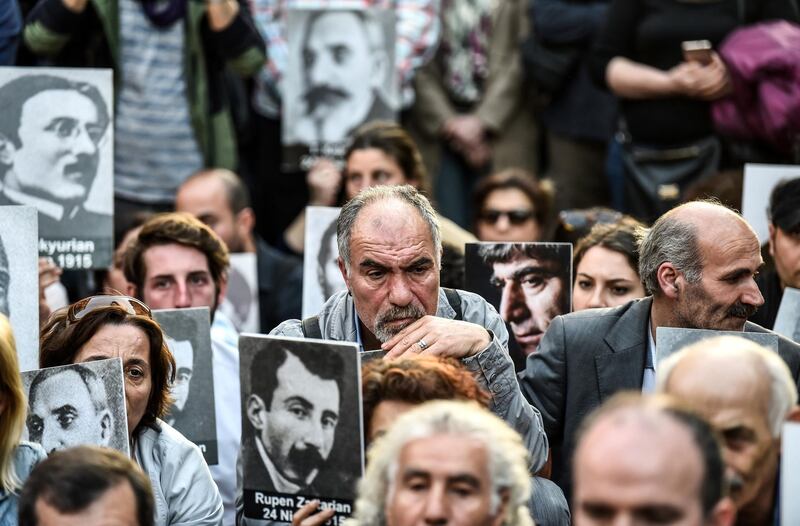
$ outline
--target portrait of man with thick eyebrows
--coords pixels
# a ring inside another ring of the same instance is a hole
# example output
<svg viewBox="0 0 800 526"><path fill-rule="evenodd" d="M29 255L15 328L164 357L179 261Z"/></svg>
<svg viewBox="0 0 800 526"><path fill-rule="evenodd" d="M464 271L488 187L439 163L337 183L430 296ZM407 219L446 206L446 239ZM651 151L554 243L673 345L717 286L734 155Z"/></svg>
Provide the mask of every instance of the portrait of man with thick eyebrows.
<svg viewBox="0 0 800 526"><path fill-rule="evenodd" d="M292 77L299 84L294 91L298 96L293 105L296 111L289 116L293 120L288 127L289 143L316 144L342 142L360 124L374 120L394 119L396 112L387 89L394 79L393 46L393 30L388 36L383 18L378 12L370 10L342 10L329 9L314 11L297 11L290 19L290 27L296 27L300 36L298 74Z"/></svg>
<svg viewBox="0 0 800 526"><path fill-rule="evenodd" d="M111 445L114 423L114 417L108 405L108 396L103 380L87 366L79 364L66 367L45 368L37 372L29 388L29 410L27 420L27 428L30 440L39 444L49 453L79 445L97 445L107 447Z"/></svg>

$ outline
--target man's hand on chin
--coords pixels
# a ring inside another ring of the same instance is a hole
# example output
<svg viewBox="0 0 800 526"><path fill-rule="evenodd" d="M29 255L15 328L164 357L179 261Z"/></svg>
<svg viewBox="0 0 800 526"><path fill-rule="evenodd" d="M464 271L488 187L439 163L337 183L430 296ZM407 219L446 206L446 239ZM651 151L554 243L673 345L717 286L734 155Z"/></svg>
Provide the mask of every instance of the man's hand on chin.
<svg viewBox="0 0 800 526"><path fill-rule="evenodd" d="M395 358L420 354L458 358L462 358L474 355L486 349L491 342L490 333L482 326L467 322L427 315L419 319L401 331L380 347L387 352L386 358Z"/></svg>

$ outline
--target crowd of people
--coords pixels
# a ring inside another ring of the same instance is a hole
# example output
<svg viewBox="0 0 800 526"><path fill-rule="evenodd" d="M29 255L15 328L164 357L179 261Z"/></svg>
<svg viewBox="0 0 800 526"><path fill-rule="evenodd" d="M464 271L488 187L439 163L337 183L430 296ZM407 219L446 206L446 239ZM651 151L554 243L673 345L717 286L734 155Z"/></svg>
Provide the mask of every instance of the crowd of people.
<svg viewBox="0 0 800 526"><path fill-rule="evenodd" d="M345 522L350 526L433 524L468 526L663 524L731 526L782 524L782 434L786 423L800 422L800 308L794 335L773 333L781 310L800 284L800 167L776 185L765 202L767 234L761 239L741 213L744 162L800 164L800 130L766 117L772 128L739 136L720 132L721 105L752 91L753 113L764 112L777 85L798 99L785 113L800 112L800 92L765 74L752 81L731 65L740 56L730 37L754 27L796 42L800 13L796 0L594 0L361 0L9 0L0 4L0 66L0 103L0 208L21 204L38 210L39 254L50 255L48 237L81 230L97 247L77 265L41 256L37 268L39 305L38 374L30 378L19 371L24 332L13 324L8 292L12 266L0 236L0 526L102 525L177 526L341 525L341 507L326 498L352 493ZM153 310L207 308L213 405L186 404L198 351L169 337ZM223 307L233 286L234 257L254 257L258 333L288 342L277 353L244 359L242 321ZM320 341L350 343L363 358L353 381L336 353L316 362L312 350ZM304 260L319 259L319 286L326 302L310 316L303 316ZM177 429L176 410L184 420L213 415L214 455ZM89 366L110 358L122 365L121 414L114 413L112 385ZM309 205L338 209L313 256ZM664 355L663 329L704 330L703 337ZM274 495L305 495L288 516L253 506ZM113 95L77 70L113 72ZM337 456L366 460L362 476L354 478ZM482 265L491 293L473 285L475 264ZM360 406L350 407L344 396L354 380ZM341 436L352 420L363 430L363 438ZM103 239L103 225L113 221L113 245ZM104 184L114 202L98 208ZM111 265L95 265L102 252Z"/></svg>

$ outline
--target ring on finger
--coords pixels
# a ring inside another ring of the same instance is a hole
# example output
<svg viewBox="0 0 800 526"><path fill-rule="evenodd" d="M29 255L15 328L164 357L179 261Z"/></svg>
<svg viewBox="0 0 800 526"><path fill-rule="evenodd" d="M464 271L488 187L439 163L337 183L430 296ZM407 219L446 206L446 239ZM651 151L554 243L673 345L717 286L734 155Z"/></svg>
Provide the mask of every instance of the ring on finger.
<svg viewBox="0 0 800 526"><path fill-rule="evenodd" d="M417 343L417 344L420 348L423 351L429 347L429 345L424 339L420 339Z"/></svg>

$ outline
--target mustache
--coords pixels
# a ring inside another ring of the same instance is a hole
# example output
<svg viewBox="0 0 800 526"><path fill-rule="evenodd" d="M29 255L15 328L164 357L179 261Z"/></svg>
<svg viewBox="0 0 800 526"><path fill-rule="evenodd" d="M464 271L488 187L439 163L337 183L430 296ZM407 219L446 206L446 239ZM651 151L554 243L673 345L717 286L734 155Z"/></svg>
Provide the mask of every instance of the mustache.
<svg viewBox="0 0 800 526"><path fill-rule="evenodd" d="M325 460L317 447L313 446L307 446L304 448L299 448L293 445L288 454L288 460L290 464L298 473L302 473L304 478L308 474L322 465Z"/></svg>
<svg viewBox="0 0 800 526"><path fill-rule="evenodd" d="M350 98L350 94L342 89L326 85L314 85L302 96L307 106L305 111L310 114L315 112L318 107L322 105L335 105L347 100Z"/></svg>
<svg viewBox="0 0 800 526"><path fill-rule="evenodd" d="M731 473L728 477L729 490L732 497L737 496L743 489L745 485L745 482L741 475L737 473Z"/></svg>
<svg viewBox="0 0 800 526"><path fill-rule="evenodd" d="M390 327L386 324L401 319L410 318L414 321L425 316L425 311L418 305L412 303L402 307L394 306L382 313L378 314L375 323L376 336L380 339L382 335L388 335L389 337L382 341L386 341L409 325L410 323L402 327Z"/></svg>
<svg viewBox="0 0 800 526"><path fill-rule="evenodd" d="M757 310L757 307L739 302L738 302L731 306L728 311L728 315L732 317L743 318L748 318L754 314Z"/></svg>

